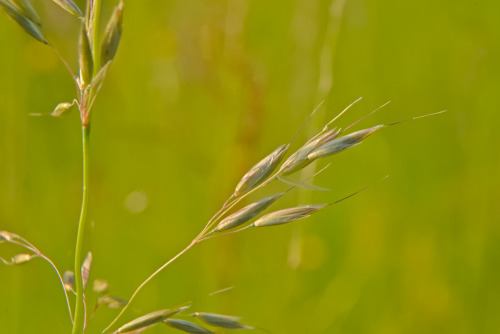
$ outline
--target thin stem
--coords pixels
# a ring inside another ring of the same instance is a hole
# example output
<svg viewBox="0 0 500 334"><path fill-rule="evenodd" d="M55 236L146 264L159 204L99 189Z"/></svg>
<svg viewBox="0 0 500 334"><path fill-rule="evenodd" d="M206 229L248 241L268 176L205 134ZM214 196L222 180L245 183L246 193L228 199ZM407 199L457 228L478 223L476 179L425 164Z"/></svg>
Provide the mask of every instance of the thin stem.
<svg viewBox="0 0 500 334"><path fill-rule="evenodd" d="M74 271L77 297L76 298L75 315L72 334L78 334L83 332L84 320L83 283L81 269L82 259L81 257L82 253L85 224L88 202L89 167L89 147L90 127L87 125L83 125L82 128L83 154L83 191L81 211L78 230L75 253L75 266Z"/></svg>
<svg viewBox="0 0 500 334"><path fill-rule="evenodd" d="M37 248L27 240L20 236L15 234L12 235L16 238L23 242L21 242L14 240L10 240L9 242L20 246L35 253L38 256L42 258L50 264L57 274L64 292L67 305L70 317L71 322L73 323L73 317L69 299L68 294L64 286L64 281L62 276L60 272L52 260L44 254Z"/></svg>
<svg viewBox="0 0 500 334"><path fill-rule="evenodd" d="M103 334L110 329L123 314L139 292L141 291L144 286L158 274L165 269L165 268L198 243L199 238L197 237L185 248L165 263L152 274L144 281L138 287L134 292L127 303L120 312L114 319L102 332Z"/></svg>

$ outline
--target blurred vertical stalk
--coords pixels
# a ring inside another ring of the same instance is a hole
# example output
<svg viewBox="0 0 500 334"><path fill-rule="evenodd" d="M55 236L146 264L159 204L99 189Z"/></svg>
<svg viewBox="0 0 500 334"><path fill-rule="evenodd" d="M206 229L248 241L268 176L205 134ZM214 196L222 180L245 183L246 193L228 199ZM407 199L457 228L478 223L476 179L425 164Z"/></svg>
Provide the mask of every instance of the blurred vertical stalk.
<svg viewBox="0 0 500 334"><path fill-rule="evenodd" d="M75 252L75 266L74 271L75 277L76 291L77 297L76 295L75 315L72 333L75 334L83 333L84 318L83 287L83 282L81 270L82 254L84 232L88 201L89 169L89 150L90 126L88 125L82 125L82 140L83 162L83 189L82 202Z"/></svg>

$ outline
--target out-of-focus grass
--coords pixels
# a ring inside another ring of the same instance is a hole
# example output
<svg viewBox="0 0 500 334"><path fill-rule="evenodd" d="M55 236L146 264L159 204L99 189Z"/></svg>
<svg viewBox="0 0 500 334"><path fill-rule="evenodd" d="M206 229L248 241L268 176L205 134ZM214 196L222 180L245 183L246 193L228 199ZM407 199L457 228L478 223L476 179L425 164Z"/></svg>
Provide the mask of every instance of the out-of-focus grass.
<svg viewBox="0 0 500 334"><path fill-rule="evenodd" d="M394 1L373 2L356 0L334 3L336 16L329 15L330 1L127 1L123 43L94 110L91 143L91 195L87 244L94 251L93 277L109 279L113 294L126 298L151 271L186 245L228 196L240 176L261 157L288 140L318 102L325 97L327 102L311 126L319 125L361 95L365 97L340 123L345 126L390 99L394 102L362 123L358 128L448 109L446 114L393 127L368 138L364 144L331 159L332 167L314 182L333 189L327 193L298 192L285 200L290 206L306 199L316 203L333 201L390 173L390 179L355 197L294 225L237 234L201 244L153 281L130 310L129 317L194 299L226 286L235 286L232 292L200 300L197 309L239 315L252 324L279 333L497 333L500 329L500 238L499 185L500 156L495 133L500 124L499 5L497 1ZM56 104L74 97L70 79L49 49L31 39L2 14L0 30L0 228L23 235L52 257L62 270L71 268L80 200L80 130L76 113L61 119L28 116L32 113L49 113ZM3 331L11 333L68 333L64 298L54 274L41 260L16 268L0 266L0 319ZM37 4L52 39L75 64L76 23L55 6ZM142 190L148 200L146 210L133 215L124 204L128 194ZM89 330L92 334L109 322L115 312L104 310L96 315ZM2 243L0 251L4 257L16 252ZM104 1L107 13L114 3ZM170 332L162 327L150 332Z"/></svg>

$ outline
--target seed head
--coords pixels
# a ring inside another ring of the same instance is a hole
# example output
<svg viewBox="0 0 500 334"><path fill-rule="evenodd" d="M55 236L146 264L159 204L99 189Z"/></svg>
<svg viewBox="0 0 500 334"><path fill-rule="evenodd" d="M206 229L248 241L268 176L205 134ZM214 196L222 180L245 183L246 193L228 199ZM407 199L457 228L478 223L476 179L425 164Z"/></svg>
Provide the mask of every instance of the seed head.
<svg viewBox="0 0 500 334"><path fill-rule="evenodd" d="M195 324L189 321L178 319L168 319L164 321L163 322L171 327L188 333L195 334L213 334L213 332L205 328Z"/></svg>
<svg viewBox="0 0 500 334"><path fill-rule="evenodd" d="M261 213L266 209L285 193L280 193L275 195L268 197L257 202L251 204L241 209L230 215L224 219L215 227L214 231L219 232L233 228L243 224L247 222Z"/></svg>
<svg viewBox="0 0 500 334"><path fill-rule="evenodd" d="M383 125L378 125L371 128L358 131L339 138L334 139L323 144L318 147L308 154L308 159L312 160L336 154L342 152L342 151L361 143L362 140L376 131L385 126Z"/></svg>
<svg viewBox="0 0 500 334"><path fill-rule="evenodd" d="M308 217L312 214L320 210L329 204L322 204L320 205L304 205L285 209L273 212L263 216L253 223L252 226L259 227L277 225L288 223L297 220Z"/></svg>
<svg viewBox="0 0 500 334"><path fill-rule="evenodd" d="M243 177L238 184L233 195L235 198L242 195L253 189L263 182L264 182L267 177L269 177L279 164L288 149L289 145L282 145L251 168Z"/></svg>
<svg viewBox="0 0 500 334"><path fill-rule="evenodd" d="M217 314L213 313L197 312L193 315L209 325L222 328L229 329L253 329L253 327L239 323L240 317L230 316Z"/></svg>

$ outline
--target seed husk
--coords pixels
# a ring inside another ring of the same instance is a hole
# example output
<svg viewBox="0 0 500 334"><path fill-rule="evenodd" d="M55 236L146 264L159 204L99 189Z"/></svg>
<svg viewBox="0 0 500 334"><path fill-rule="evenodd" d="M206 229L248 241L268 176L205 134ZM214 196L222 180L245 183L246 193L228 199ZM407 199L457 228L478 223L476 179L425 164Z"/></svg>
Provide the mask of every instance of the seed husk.
<svg viewBox="0 0 500 334"><path fill-rule="evenodd" d="M74 272L69 270L64 272L63 277L64 289L67 291L74 291L74 287L75 277Z"/></svg>
<svg viewBox="0 0 500 334"><path fill-rule="evenodd" d="M97 301L98 305L104 305L110 308L115 309L122 307L126 305L127 305L127 301L119 297L106 295L107 296L98 297Z"/></svg>
<svg viewBox="0 0 500 334"><path fill-rule="evenodd" d="M332 140L323 144L312 151L307 157L312 160L336 154L356 145L360 144L362 140L376 131L386 126L384 125L378 125L371 128L358 131Z"/></svg>
<svg viewBox="0 0 500 334"><path fill-rule="evenodd" d="M247 222L261 213L265 210L285 193L280 193L275 195L268 197L257 202L251 204L239 210L225 218L215 227L214 231L219 232L227 230L241 225Z"/></svg>
<svg viewBox="0 0 500 334"><path fill-rule="evenodd" d="M92 263L92 253L90 252L89 251L81 267L81 271L83 283L84 290L86 287L90 276L90 272Z"/></svg>
<svg viewBox="0 0 500 334"><path fill-rule="evenodd" d="M106 294L109 290L109 284L107 280L101 279L95 279L93 282L93 291L94 291L98 294L103 295L101 294Z"/></svg>
<svg viewBox="0 0 500 334"><path fill-rule="evenodd" d="M252 226L259 227L278 225L287 223L304 218L305 218L327 206L329 204L322 204L320 205L304 205L291 208L284 209L273 212L263 216L253 223Z"/></svg>
<svg viewBox="0 0 500 334"><path fill-rule="evenodd" d="M35 23L30 20L22 11L15 6L4 0L0 0L0 6L6 13L8 15L13 19L30 35L37 40L45 44L48 44L48 42L45 38L41 28L37 27Z"/></svg>
<svg viewBox="0 0 500 334"><path fill-rule="evenodd" d="M160 322L188 308L190 306L177 307L179 308L170 309L155 311L135 319L124 325L119 328L115 333L124 333L149 326Z"/></svg>
<svg viewBox="0 0 500 334"><path fill-rule="evenodd" d="M248 192L256 187L263 182L264 182L267 177L269 177L279 164L287 151L289 146L288 144L279 147L255 165L245 174L236 187L233 196L238 197Z"/></svg>
<svg viewBox="0 0 500 334"><path fill-rule="evenodd" d="M73 103L63 102L64 103L60 103L56 106L51 114L51 116L56 117L60 117L65 113L71 109L74 104L74 101Z"/></svg>
<svg viewBox="0 0 500 334"><path fill-rule="evenodd" d="M75 16L80 18L83 16L81 11L77 5L71 0L53 0L53 2L57 4L63 9L69 13Z"/></svg>
<svg viewBox="0 0 500 334"><path fill-rule="evenodd" d="M168 319L164 321L163 322L173 328L192 334L209 334L214 333L208 329L198 325L186 320L176 319Z"/></svg>
<svg viewBox="0 0 500 334"><path fill-rule="evenodd" d="M0 239L7 241L11 241L13 238L12 234L10 232L4 231L0 231Z"/></svg>
<svg viewBox="0 0 500 334"><path fill-rule="evenodd" d="M30 261L36 255L31 254L23 253L15 255L11 258L11 263L15 265L22 264Z"/></svg>
<svg viewBox="0 0 500 334"><path fill-rule="evenodd" d="M311 139L298 150L295 152L285 161L280 169L281 174L286 176L296 172L304 168L314 161L313 159L309 159L308 156L314 149L329 141L330 141L337 137L341 130L333 129L331 130L323 131Z"/></svg>
<svg viewBox="0 0 500 334"><path fill-rule="evenodd" d="M238 317L211 313L199 312L193 313L197 318L206 323L213 326L228 329L253 329L253 327L240 323L239 320L242 318Z"/></svg>
<svg viewBox="0 0 500 334"><path fill-rule="evenodd" d="M38 14L32 6L29 0L14 0L15 5L17 5L20 10L24 13L29 20L41 27L41 22L40 18Z"/></svg>
<svg viewBox="0 0 500 334"><path fill-rule="evenodd" d="M86 23L82 22L79 41L79 57L80 75L80 79L83 85L83 86L87 86L91 82L93 73L93 55L88 35L88 30L87 32Z"/></svg>
<svg viewBox="0 0 500 334"><path fill-rule="evenodd" d="M124 4L123 0L121 0L117 7L116 6L114 11L109 21L105 31L101 49L101 66L103 66L108 62L113 60L115 56L119 46L123 28L123 8Z"/></svg>

